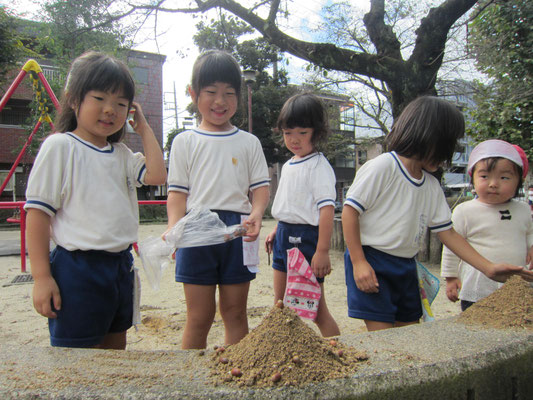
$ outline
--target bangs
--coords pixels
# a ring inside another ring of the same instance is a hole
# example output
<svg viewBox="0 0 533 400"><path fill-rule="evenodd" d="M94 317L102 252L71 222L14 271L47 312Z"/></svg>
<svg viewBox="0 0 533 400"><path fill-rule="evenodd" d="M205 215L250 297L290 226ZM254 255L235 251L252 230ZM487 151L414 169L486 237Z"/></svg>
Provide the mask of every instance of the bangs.
<svg viewBox="0 0 533 400"><path fill-rule="evenodd" d="M106 92L116 93L122 91L124 96L130 103L133 101L135 92L134 83L128 70L126 70L120 65L110 59L104 62L94 66L94 68L87 80L85 85L84 92L86 93L91 90L96 90Z"/></svg>
<svg viewBox="0 0 533 400"><path fill-rule="evenodd" d="M240 94L241 82L242 78L239 66L231 59L226 56L222 57L213 56L211 57L206 57L205 61L201 66L201 68L198 74L198 90L215 83L219 82L228 84L236 90L237 94Z"/></svg>

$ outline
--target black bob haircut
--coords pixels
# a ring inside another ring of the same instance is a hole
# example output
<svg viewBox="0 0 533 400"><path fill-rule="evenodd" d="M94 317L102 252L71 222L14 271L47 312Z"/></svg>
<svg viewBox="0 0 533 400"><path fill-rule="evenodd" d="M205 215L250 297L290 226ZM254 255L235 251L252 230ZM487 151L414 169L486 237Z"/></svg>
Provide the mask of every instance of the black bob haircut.
<svg viewBox="0 0 533 400"><path fill-rule="evenodd" d="M388 151L395 151L398 155L409 158L436 163L450 162L453 156L458 139L464 135L465 125L464 118L460 110L453 104L445 100L432 96L421 96L409 103L394 123L390 132L386 138L386 142Z"/></svg>

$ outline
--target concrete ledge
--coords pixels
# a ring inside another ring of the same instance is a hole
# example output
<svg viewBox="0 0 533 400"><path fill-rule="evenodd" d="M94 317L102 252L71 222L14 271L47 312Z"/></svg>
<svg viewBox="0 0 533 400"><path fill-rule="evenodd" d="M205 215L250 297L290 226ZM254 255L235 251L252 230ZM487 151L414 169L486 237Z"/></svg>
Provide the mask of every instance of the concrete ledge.
<svg viewBox="0 0 533 400"><path fill-rule="evenodd" d="M362 365L353 376L343 379L308 385L302 388L278 387L269 389L237 388L211 385L207 365L210 352L202 356L199 351L151 352L129 351L112 351L16 346L0 343L0 398L7 399L220 399L450 399L533 399L533 331L499 330L465 326L450 319L379 332L341 336L342 342L367 351L370 358L368 363Z"/></svg>

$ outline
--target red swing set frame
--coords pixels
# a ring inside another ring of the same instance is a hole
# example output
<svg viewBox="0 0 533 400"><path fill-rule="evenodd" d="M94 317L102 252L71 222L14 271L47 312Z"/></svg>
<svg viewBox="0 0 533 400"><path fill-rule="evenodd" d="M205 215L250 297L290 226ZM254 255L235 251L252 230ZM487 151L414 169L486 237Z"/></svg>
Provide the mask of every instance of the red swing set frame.
<svg viewBox="0 0 533 400"><path fill-rule="evenodd" d="M56 97L47 81L39 64L34 60L30 59L24 65L0 101L0 113L6 104L28 73L31 78L40 113L40 116L31 133L19 153L5 179L0 187L0 196L14 173L27 149L30 145L35 135L43 123L47 122L53 130L56 130L48 113L48 108L42 95L42 87L46 91L56 109L59 110L60 106ZM18 209L20 217L7 218L8 222L20 224L21 255L21 272L26 272L26 244L25 240L26 220L26 213L24 209L25 201L13 201L11 202L0 202L0 209Z"/></svg>

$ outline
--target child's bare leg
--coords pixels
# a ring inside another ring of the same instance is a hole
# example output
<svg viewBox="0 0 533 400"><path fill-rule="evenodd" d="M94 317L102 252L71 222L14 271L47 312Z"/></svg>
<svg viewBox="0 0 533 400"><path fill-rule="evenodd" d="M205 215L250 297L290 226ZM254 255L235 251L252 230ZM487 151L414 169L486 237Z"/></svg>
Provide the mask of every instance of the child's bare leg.
<svg viewBox="0 0 533 400"><path fill-rule="evenodd" d="M323 337L327 337L336 336L340 335L340 330L335 320L329 311L326 302L324 288L324 284L320 283L322 294L319 303L318 311L316 320L314 321L318 327Z"/></svg>
<svg viewBox="0 0 533 400"><path fill-rule="evenodd" d="M100 349L104 349L123 350L126 348L127 338L126 340L127 335L127 331L122 331L124 332L110 333L106 334L103 339L102 342L93 347Z"/></svg>
<svg viewBox="0 0 533 400"><path fill-rule="evenodd" d="M274 296L275 294L274 303L275 305L279 299L283 300L286 288L287 273L274 269L273 270Z"/></svg>
<svg viewBox="0 0 533 400"><path fill-rule="evenodd" d="M411 325L420 323L418 322L420 321L404 322L396 321L394 325L394 327L399 327Z"/></svg>
<svg viewBox="0 0 533 400"><path fill-rule="evenodd" d="M245 281L245 283L226 285L219 285L219 305L220 313L224 323L225 331L225 344L228 345L238 343L248 332L247 307L247 300L250 283Z"/></svg>
<svg viewBox="0 0 533 400"><path fill-rule="evenodd" d="M207 337L213 322L216 310L216 301L215 299L216 285L205 285L183 284L187 308L186 322L182 339L182 349L202 349L207 347Z"/></svg>
<svg viewBox="0 0 533 400"><path fill-rule="evenodd" d="M366 325L367 331L375 331L380 330L393 328L395 324L385 322L368 320L364 320L364 321Z"/></svg>

